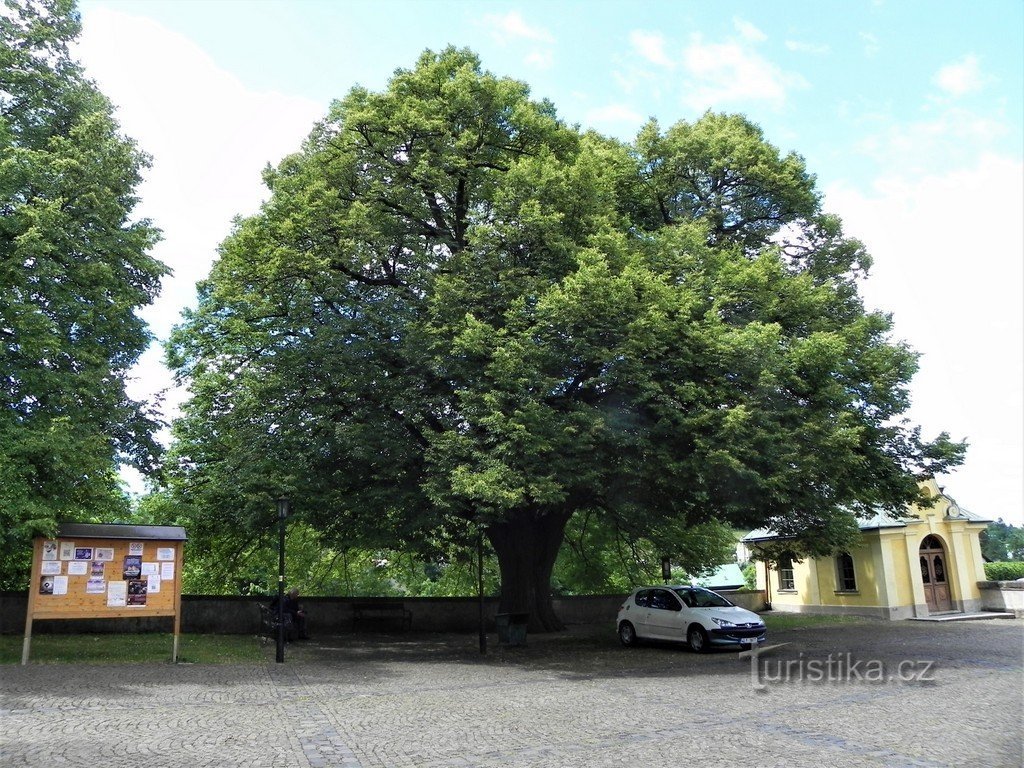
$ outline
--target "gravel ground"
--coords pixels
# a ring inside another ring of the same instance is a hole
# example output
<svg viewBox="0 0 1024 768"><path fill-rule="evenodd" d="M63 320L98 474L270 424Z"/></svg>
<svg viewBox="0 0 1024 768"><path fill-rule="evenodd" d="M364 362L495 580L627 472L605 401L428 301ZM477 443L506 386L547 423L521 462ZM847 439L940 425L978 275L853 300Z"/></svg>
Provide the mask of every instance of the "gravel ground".
<svg viewBox="0 0 1024 768"><path fill-rule="evenodd" d="M986 620L943 624L869 621L771 633L768 647L753 657L726 650L698 656L682 646L619 647L612 626L579 626L555 635L529 637L525 647L499 647L491 634L487 656L479 653L477 635L417 634L362 634L320 638L288 646L285 664L274 664L274 646L267 644L264 664L36 665L0 668L0 766L188 767L277 766L556 767L750 765L844 768L848 766L1022 766L1024 620Z"/></svg>

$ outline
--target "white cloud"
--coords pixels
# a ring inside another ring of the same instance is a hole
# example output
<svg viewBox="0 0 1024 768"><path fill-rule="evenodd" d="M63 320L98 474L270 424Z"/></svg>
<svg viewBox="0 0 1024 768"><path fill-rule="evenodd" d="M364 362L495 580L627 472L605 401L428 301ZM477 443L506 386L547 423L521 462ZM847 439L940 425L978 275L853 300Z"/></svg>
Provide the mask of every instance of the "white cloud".
<svg viewBox="0 0 1024 768"><path fill-rule="evenodd" d="M489 14L483 17L482 24L489 29L494 40L503 45L513 42L530 41L534 43L551 44L556 40L546 28L529 25L518 11L511 11L505 15ZM543 46L529 51L523 58L525 64L535 69L542 70L550 69L554 63L554 56L552 51Z"/></svg>
<svg viewBox="0 0 1024 768"><path fill-rule="evenodd" d="M947 65L941 68L934 78L934 82L946 93L956 97L965 95L981 88L984 82L977 56L969 55L956 62Z"/></svg>
<svg viewBox="0 0 1024 768"><path fill-rule="evenodd" d="M613 81L628 96L637 96L643 99L650 99L656 102L660 101L668 94L672 93L678 87L679 81L677 77L667 77L664 67L654 67L648 66L646 61L639 61L635 59L623 61L611 74Z"/></svg>
<svg viewBox="0 0 1024 768"><path fill-rule="evenodd" d="M628 95L631 95L636 92L639 86L646 78L645 74L635 67L627 66L625 70L621 69L614 70L611 76L620 89Z"/></svg>
<svg viewBox="0 0 1024 768"><path fill-rule="evenodd" d="M799 53L805 53L819 55L823 55L829 53L831 49L828 44L812 43L800 41L788 40L784 43L788 50Z"/></svg>
<svg viewBox="0 0 1024 768"><path fill-rule="evenodd" d="M266 194L260 177L263 166L299 149L302 140L327 107L296 96L250 91L237 79L223 70L197 45L152 21L98 6L83 15L83 32L76 51L88 74L116 106L121 129L154 158L139 190L141 200L135 214L152 219L165 235L152 254L175 270L155 303L141 313L159 340L165 340L183 307L194 304L194 285L209 273L219 242L228 234L234 215L254 213ZM183 394L173 390L170 373L162 366L160 347L152 346L132 373L131 396L146 399L169 389L164 415L173 418Z"/></svg>
<svg viewBox="0 0 1024 768"><path fill-rule="evenodd" d="M694 109L702 110L723 104L744 101L768 101L778 108L784 103L789 89L808 87L808 83L801 75L784 71L752 50L736 42L716 43L705 43L697 35L684 53L684 67L689 76L684 101Z"/></svg>
<svg viewBox="0 0 1024 768"><path fill-rule="evenodd" d="M489 14L484 17L484 23L491 28L493 36L500 42L506 42L510 39L517 38L549 43L554 42L554 38L547 29L529 25L518 11L512 11L503 15Z"/></svg>
<svg viewBox="0 0 1024 768"><path fill-rule="evenodd" d="M857 143L856 148L876 161L880 166L897 169L905 176L927 174L937 167L958 167L973 162L983 148L992 146L1010 130L1000 121L963 109L947 109L930 119L904 124L889 124L866 135ZM872 119L885 119L876 116Z"/></svg>
<svg viewBox="0 0 1024 768"><path fill-rule="evenodd" d="M869 306L893 312L897 336L922 353L921 368L913 382L914 400L909 416L923 427L926 438L947 429L955 439L967 437L971 445L966 464L949 484L951 490L969 509L988 517L1021 520L1024 455L1022 442L1024 371L1024 324L1022 314L1024 299L1024 165L1019 158L984 154L956 169L920 175L900 167L878 180L867 194L839 185L826 190L827 207L842 215L847 233L863 240L876 261L863 292Z"/></svg>
<svg viewBox="0 0 1024 768"><path fill-rule="evenodd" d="M553 66L554 58L553 53L549 51L538 51L531 51L524 59L525 63L535 68L544 70L549 69Z"/></svg>
<svg viewBox="0 0 1024 768"><path fill-rule="evenodd" d="M637 57L611 75L628 95L642 87L660 98L662 89L681 92L682 102L697 112L739 102L768 102L777 108L782 106L792 89L808 87L808 82L798 73L785 71L759 54L753 46L768 38L758 28L742 19L734 17L734 25L739 33L737 38L719 43L707 42L698 34L692 35L688 45L679 47L679 53L668 53L675 48L661 33L634 29L629 35L630 46ZM666 78L663 70L683 70L682 78Z"/></svg>
<svg viewBox="0 0 1024 768"><path fill-rule="evenodd" d="M676 64L665 51L665 40L660 33L653 33L640 30L633 30L629 36L630 42L636 52L647 61L656 65L672 69Z"/></svg>
<svg viewBox="0 0 1024 768"><path fill-rule="evenodd" d="M874 35L870 33L865 33L861 32L860 37L864 46L864 53L867 58L872 58L880 52L881 48L878 38Z"/></svg>
<svg viewBox="0 0 1024 768"><path fill-rule="evenodd" d="M751 42L761 42L767 40L767 35L753 24L738 17L734 17L733 22L736 29L739 33L742 39Z"/></svg>
<svg viewBox="0 0 1024 768"><path fill-rule="evenodd" d="M629 107L621 104L611 104L605 106L592 109L587 112L584 119L586 125L607 130L614 133L618 133L623 129L630 131L636 131L645 121L645 117Z"/></svg>

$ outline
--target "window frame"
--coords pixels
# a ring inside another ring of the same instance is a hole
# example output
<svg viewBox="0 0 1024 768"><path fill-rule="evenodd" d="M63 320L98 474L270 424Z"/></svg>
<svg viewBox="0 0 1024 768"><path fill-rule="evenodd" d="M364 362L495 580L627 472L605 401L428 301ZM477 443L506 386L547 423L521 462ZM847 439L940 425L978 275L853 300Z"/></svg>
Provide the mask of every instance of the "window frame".
<svg viewBox="0 0 1024 768"><path fill-rule="evenodd" d="M679 600L672 590L664 589L651 589L651 594L650 603L648 607L653 610L663 610L673 612L677 612L681 611L682 607Z"/></svg>
<svg viewBox="0 0 1024 768"><path fill-rule="evenodd" d="M859 592L857 581L855 561L849 552L843 552L835 556L834 561L836 593L846 594L857 593Z"/></svg>
<svg viewBox="0 0 1024 768"><path fill-rule="evenodd" d="M789 556L784 556L779 558L776 564L776 569L778 581L778 592L796 593L795 574L793 564L793 558Z"/></svg>

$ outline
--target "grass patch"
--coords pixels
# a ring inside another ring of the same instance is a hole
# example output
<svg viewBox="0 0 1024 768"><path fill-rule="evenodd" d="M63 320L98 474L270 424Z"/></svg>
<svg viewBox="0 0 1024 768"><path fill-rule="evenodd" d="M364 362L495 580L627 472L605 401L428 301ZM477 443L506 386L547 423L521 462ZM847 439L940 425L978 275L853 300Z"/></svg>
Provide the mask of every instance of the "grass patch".
<svg viewBox="0 0 1024 768"><path fill-rule="evenodd" d="M173 635L161 633L134 634L34 635L31 642L30 663L41 664L71 664L170 663L173 645ZM258 637L242 635L189 634L179 636L178 663L193 663L216 664L254 662L266 660ZM0 664L20 664L24 637L17 635L2 635L0 639Z"/></svg>
<svg viewBox="0 0 1024 768"><path fill-rule="evenodd" d="M876 621L868 617L844 615L818 615L768 611L760 614L769 630L778 631L809 628L822 628L840 625L859 624Z"/></svg>

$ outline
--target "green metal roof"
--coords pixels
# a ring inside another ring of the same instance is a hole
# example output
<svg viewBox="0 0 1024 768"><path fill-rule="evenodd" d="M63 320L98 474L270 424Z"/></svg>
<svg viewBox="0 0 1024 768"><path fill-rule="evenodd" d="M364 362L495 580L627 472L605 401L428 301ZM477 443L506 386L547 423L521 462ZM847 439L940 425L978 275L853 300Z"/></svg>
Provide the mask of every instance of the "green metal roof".
<svg viewBox="0 0 1024 768"><path fill-rule="evenodd" d="M858 526L862 531L889 528L904 528L909 524L922 522L922 518L912 515L906 515L898 516L878 508L871 517L857 519ZM963 520L972 523L987 523L991 521L968 511L951 501L946 507L944 514L946 519ZM782 537L770 529L760 528L747 533L741 540L742 542L753 543L791 537ZM934 509L941 510L941 504L937 504Z"/></svg>

